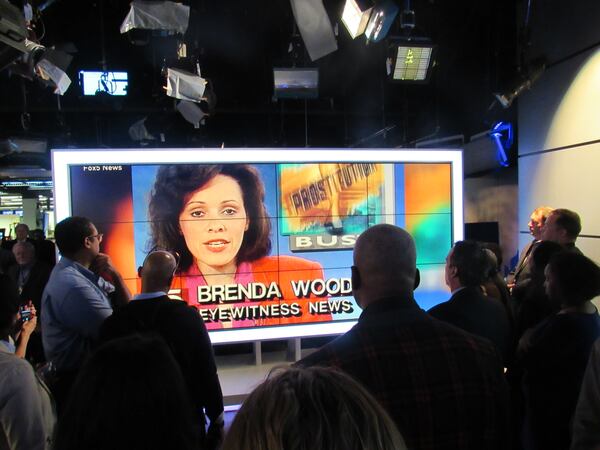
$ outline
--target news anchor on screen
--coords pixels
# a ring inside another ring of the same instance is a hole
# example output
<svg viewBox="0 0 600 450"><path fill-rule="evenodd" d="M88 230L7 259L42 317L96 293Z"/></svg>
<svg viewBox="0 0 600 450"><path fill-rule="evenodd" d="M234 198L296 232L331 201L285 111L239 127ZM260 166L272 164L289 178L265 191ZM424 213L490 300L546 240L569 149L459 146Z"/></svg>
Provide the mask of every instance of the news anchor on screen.
<svg viewBox="0 0 600 450"><path fill-rule="evenodd" d="M271 249L271 221L264 204L265 188L257 170L253 166L242 164L189 165L189 164L163 166L159 167L150 199L148 216L151 223L151 245L178 252L181 257L179 271L181 285L185 293L183 297L189 304L202 308L198 298L198 287L202 286L259 283L266 285L276 282L281 291L282 297L277 299L282 303L295 302L301 309L291 316L253 320L207 323L207 328L238 327L332 320L330 314L310 314L308 305L311 299L297 299L291 287L291 281L323 279L323 269L319 263L294 256L269 256Z"/></svg>

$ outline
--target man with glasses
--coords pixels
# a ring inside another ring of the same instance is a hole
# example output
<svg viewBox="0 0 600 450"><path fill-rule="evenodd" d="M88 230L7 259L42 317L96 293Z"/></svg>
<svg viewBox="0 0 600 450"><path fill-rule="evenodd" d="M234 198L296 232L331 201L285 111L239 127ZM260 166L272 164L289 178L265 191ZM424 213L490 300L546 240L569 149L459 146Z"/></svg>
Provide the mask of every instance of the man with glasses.
<svg viewBox="0 0 600 450"><path fill-rule="evenodd" d="M53 378L52 389L60 412L69 389L83 361L96 341L99 328L106 318L112 314L113 308L122 306L129 302L130 294L123 279L114 267L108 255L99 252L102 235L88 218L74 216L65 219L56 225L55 232L56 243L62 258L54 268L42 296L42 337L46 357L55 372Z"/></svg>
<svg viewBox="0 0 600 450"><path fill-rule="evenodd" d="M165 250L154 250L149 253L138 273L141 278L141 293L135 296L129 304L117 311L105 321L100 330L99 335L102 342L136 333L154 333L159 335L166 341L179 365L195 408L200 426L200 433L204 438L205 420L204 410L210 421L209 431L202 448L210 449L218 447L223 430L223 398L210 339L203 321L196 309L181 301L170 299L168 294L178 263L179 255Z"/></svg>

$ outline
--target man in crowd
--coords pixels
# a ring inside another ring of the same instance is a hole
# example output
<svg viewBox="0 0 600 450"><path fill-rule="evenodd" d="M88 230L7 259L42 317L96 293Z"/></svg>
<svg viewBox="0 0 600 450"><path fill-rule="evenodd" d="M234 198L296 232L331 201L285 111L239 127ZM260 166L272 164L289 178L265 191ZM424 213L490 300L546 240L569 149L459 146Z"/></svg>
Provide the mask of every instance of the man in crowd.
<svg viewBox="0 0 600 450"><path fill-rule="evenodd" d="M449 300L430 309L429 314L438 319L445 321L466 331L490 340L495 346L506 367L512 352L512 331L507 311L500 301L492 297L487 297L483 294L481 286L485 280L490 266L485 251L481 245L474 241L458 241L447 255L445 269L445 280L452 294Z"/></svg>
<svg viewBox="0 0 600 450"><path fill-rule="evenodd" d="M541 240L541 232L547 218L553 209L546 206L541 206L532 211L528 224L529 230L533 238L522 250L518 261L513 271L507 276L507 285L511 290L517 283L530 279L530 271L528 261L535 247Z"/></svg>
<svg viewBox="0 0 600 450"><path fill-rule="evenodd" d="M55 232L56 242L62 258L53 270L42 296L42 332L44 348L47 360L51 362L56 372L55 382L52 386L59 412L79 368L97 337L98 330L105 319L113 313L113 306L118 307L127 303L131 296L121 276L114 267L107 255L100 253L100 244L103 236L89 219L75 216L65 219L56 225ZM110 277L113 285L101 277Z"/></svg>
<svg viewBox="0 0 600 450"><path fill-rule="evenodd" d="M51 268L45 263L37 260L36 256L35 247L29 241L18 242L13 246L12 251L17 264L9 268L8 274L16 284L20 293L21 303L25 304L32 301L38 312L41 313L41 300L42 294L51 272Z"/></svg>
<svg viewBox="0 0 600 450"><path fill-rule="evenodd" d="M41 313L41 300L42 294L51 273L51 267L45 263L37 260L34 245L27 241L22 242L17 242L11 249L17 263L8 269L8 275L15 283L18 289L21 305L27 305L31 302L35 307L39 316ZM41 336L38 331L34 331L31 337L28 349L27 359L34 364L41 363L45 361L42 344Z"/></svg>
<svg viewBox="0 0 600 450"><path fill-rule="evenodd" d="M4 241L3 247L8 250L12 250L12 247L18 242L29 242L34 243L28 236L29 232L29 228L27 224L23 223L20 223L15 226L15 231L16 239L12 240Z"/></svg>
<svg viewBox="0 0 600 450"><path fill-rule="evenodd" d="M413 291L419 282L419 273L416 267L416 251L413 239L407 232L395 226L385 224L372 227L362 233L355 245L352 273L353 294L358 304L363 310L357 325L344 335L297 363L301 366L333 366L341 369L363 384L385 408L397 425L409 448L418 449L506 449L508 444L508 398L500 361L493 346L486 341L433 318L419 308L413 297Z"/></svg>
<svg viewBox="0 0 600 450"><path fill-rule="evenodd" d="M34 244L36 248L36 253L39 260L48 263L52 268L56 263L56 249L54 243L50 240L46 239L43 229L35 229L31 231L31 236Z"/></svg>
<svg viewBox="0 0 600 450"><path fill-rule="evenodd" d="M140 271L142 285L141 294L135 296L129 304L117 311L105 321L100 330L100 340L104 341L140 332L153 332L159 334L167 342L180 366L196 411L199 416L200 430L203 436L205 423L204 408L210 420L210 426L208 434L209 441L204 448L216 448L222 434L223 420L223 400L211 344L207 330L197 310L180 301L170 299L167 294L171 285L177 266L176 256L166 251L154 251L147 256Z"/></svg>
<svg viewBox="0 0 600 450"><path fill-rule="evenodd" d="M548 217L542 229L541 239L556 242L564 246L567 250L581 253L581 251L574 245L582 229L580 217L576 212L566 209L554 209Z"/></svg>

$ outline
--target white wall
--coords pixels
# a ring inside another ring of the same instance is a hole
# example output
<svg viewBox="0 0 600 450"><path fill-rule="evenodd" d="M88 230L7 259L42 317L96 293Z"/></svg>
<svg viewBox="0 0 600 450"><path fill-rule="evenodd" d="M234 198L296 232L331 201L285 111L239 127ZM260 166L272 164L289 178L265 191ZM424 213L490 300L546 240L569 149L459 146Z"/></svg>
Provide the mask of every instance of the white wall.
<svg viewBox="0 0 600 450"><path fill-rule="evenodd" d="M593 43L600 43L600 28L597 23L600 12L600 2L574 2L585 4L575 7L573 2L566 4L552 0L544 9L543 16L534 22L533 37L535 51L548 55L550 66L530 91L525 93L519 100L519 220L518 224L520 247L530 239L527 224L530 213L536 207L542 205L572 209L581 215L583 229L576 245L589 257L600 263L600 46L590 47Z"/></svg>

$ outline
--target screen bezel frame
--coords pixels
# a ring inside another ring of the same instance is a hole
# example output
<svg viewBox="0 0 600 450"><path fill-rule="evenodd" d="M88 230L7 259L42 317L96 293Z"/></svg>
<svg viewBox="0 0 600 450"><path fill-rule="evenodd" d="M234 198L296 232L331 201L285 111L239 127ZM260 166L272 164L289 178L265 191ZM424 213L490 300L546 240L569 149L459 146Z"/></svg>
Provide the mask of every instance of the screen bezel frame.
<svg viewBox="0 0 600 450"><path fill-rule="evenodd" d="M463 159L462 150L450 149L343 149L317 148L305 149L279 148L193 149L162 148L154 149L52 149L52 168L54 187L55 219L56 223L71 215L71 192L69 170L69 166L94 165L136 164L209 163L330 163L353 162L399 163L451 163L452 215L452 243L463 239L464 216L463 193ZM356 320L335 322L285 325L255 328L210 330L209 335L213 344L260 341L266 340L333 335L344 333L356 324Z"/></svg>

